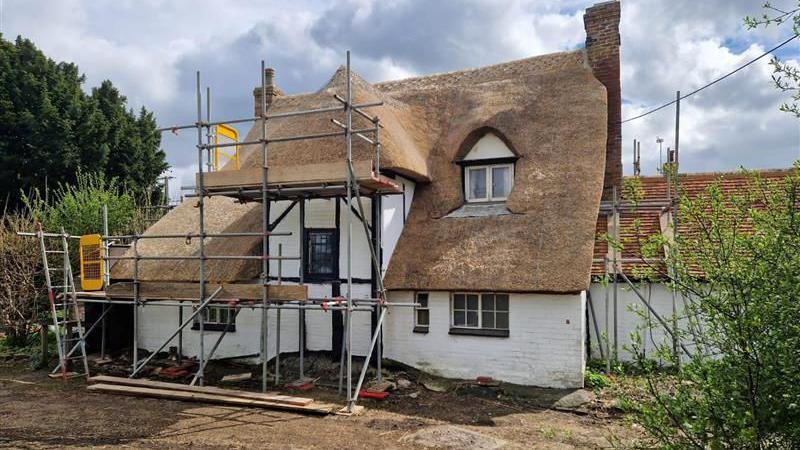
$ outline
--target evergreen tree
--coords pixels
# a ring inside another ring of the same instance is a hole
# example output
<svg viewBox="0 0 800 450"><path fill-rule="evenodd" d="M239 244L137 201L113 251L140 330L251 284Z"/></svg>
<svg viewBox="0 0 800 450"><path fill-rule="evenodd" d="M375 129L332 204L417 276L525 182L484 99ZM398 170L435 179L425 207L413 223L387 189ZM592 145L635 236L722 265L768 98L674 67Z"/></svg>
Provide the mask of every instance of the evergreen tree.
<svg viewBox="0 0 800 450"><path fill-rule="evenodd" d="M81 89L85 79L75 64L54 61L46 57L31 41L18 37L13 43L0 38L0 196L12 207L19 206L19 193L75 182L78 171L102 174L110 178L115 177L130 191L141 195L155 190L159 175L168 168L164 152L159 149L160 137L155 131L155 120L152 113L142 108L138 114L128 108L126 98L107 80L88 94Z"/></svg>

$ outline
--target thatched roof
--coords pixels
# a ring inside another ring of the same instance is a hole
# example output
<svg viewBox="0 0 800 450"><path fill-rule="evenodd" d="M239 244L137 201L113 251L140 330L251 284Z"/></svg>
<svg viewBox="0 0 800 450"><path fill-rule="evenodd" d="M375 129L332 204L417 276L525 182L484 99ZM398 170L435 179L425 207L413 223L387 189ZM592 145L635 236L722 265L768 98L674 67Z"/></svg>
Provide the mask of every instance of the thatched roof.
<svg viewBox="0 0 800 450"><path fill-rule="evenodd" d="M399 173L419 181L428 181L426 158L414 129L415 122L411 108L375 88L353 72L352 79L353 103L360 104L383 101L383 106L364 109L368 114L379 117L383 128L380 135L382 149L381 158L381 168ZM346 150L342 136L322 139L273 143L269 145L269 164L275 166L304 165L344 161ZM346 89L346 77L344 68L339 68L324 88L314 93L275 97L268 110L270 114L339 106L334 94L345 97ZM276 138L341 131L330 119L344 123L346 115L343 111L324 114L273 119L268 121L268 138ZM261 145L244 146L240 151L241 168L261 167ZM371 161L375 150L369 143L357 138L353 138L353 157L355 161ZM364 129L373 128L373 124L359 115L353 114L353 129ZM244 140L250 141L260 138L261 126L257 122L251 129Z"/></svg>
<svg viewBox="0 0 800 450"><path fill-rule="evenodd" d="M596 221L603 181L606 134L606 91L586 64L583 50L535 57L481 68L370 85L356 76L353 84L355 102L383 101L386 105L369 111L382 119L382 168L418 181L409 216L385 276L388 289L454 290L459 289L528 292L577 292L588 286ZM516 164L514 186L506 205L512 214L444 217L464 204L460 167L455 163L486 130L492 130L502 136L520 157ZM341 161L345 156L342 138L271 144L269 154L271 167ZM213 198L206 203L208 231L260 230L260 204L237 204L226 198ZM270 113L335 105L332 93L344 94L341 68L320 92L276 97L270 109ZM336 130L329 117L344 117L338 113L325 117L270 120L269 137ZM180 281L197 280L196 262L141 263L141 279ZM179 205L147 232L170 233L197 231L197 214L193 200ZM210 261L207 272L212 281L235 281L257 278L259 262ZM261 246L257 239L209 239L208 254L257 254ZM197 254L196 242L141 241L140 254ZM242 149L242 168L260 166L259 145ZM372 148L354 138L355 160L371 159ZM115 278L131 278L130 264L118 264L112 273ZM260 137L260 125L254 125L246 140ZM358 117L354 126L368 128L370 123Z"/></svg>
<svg viewBox="0 0 800 450"><path fill-rule="evenodd" d="M449 290L482 290L532 292L575 292L588 288L594 232L603 182L606 135L606 90L584 63L582 50L531 58L472 70L377 84L379 89L419 110L428 129L430 183L416 188L408 219L389 265L385 280L388 289ZM488 129L500 133L520 157L516 164L514 186L506 204L513 214L490 217L444 217L464 203L460 167L453 162L463 155L479 136L475 131Z"/></svg>

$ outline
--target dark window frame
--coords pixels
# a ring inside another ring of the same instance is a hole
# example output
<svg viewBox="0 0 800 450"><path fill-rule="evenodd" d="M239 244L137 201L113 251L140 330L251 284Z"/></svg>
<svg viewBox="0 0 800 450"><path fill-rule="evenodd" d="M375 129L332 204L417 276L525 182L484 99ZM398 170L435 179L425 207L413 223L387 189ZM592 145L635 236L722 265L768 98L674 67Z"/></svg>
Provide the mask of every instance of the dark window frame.
<svg viewBox="0 0 800 450"><path fill-rule="evenodd" d="M307 253L304 257L304 281L311 282L322 282L326 281L339 280L339 256L340 252L339 245L339 234L337 228L304 228L303 237L303 247ZM329 274L325 274L315 273L310 270L312 261L310 254L312 250L309 240L311 235L315 233L324 233L329 234L333 237L332 242L333 247L331 252L333 272Z"/></svg>

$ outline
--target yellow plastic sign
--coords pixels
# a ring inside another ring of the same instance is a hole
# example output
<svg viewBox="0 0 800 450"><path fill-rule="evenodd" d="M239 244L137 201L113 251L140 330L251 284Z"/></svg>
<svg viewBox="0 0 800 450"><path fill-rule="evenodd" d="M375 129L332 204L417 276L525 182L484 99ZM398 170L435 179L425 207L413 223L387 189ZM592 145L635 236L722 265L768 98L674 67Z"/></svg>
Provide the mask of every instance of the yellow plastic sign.
<svg viewBox="0 0 800 450"><path fill-rule="evenodd" d="M85 291L95 291L102 290L103 286L104 272L104 267L102 255L102 239L99 234L81 235L80 242L80 258L81 288Z"/></svg>
<svg viewBox="0 0 800 450"><path fill-rule="evenodd" d="M232 170L237 170L240 168L239 153L239 145L225 147L215 147L214 152L214 170L218 171L229 161L233 162ZM215 125L214 140L215 145L224 144L239 143L239 138L238 131L234 128L225 124Z"/></svg>

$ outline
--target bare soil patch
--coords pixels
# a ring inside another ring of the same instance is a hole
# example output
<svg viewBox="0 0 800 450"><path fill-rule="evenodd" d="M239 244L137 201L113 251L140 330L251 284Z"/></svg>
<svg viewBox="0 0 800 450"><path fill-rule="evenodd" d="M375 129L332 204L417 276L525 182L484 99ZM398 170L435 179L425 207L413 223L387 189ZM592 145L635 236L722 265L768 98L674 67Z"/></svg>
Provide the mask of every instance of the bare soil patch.
<svg viewBox="0 0 800 450"><path fill-rule="evenodd" d="M443 392L428 391L415 382L409 388L396 391L385 400L364 400L359 403L367 407L362 415L351 417L334 416L317 417L259 409L228 407L173 401L88 393L82 380L62 381L49 379L44 371L33 371L17 362L0 363L0 448L187 448L261 448L334 449L388 448L393 449L430 448L608 448L610 438L636 437L635 433L620 416L598 409L579 414L543 408L551 399L542 390L542 396L522 397L506 393L494 397L456 388ZM333 388L317 386L313 391L303 394L320 400L342 402Z"/></svg>

